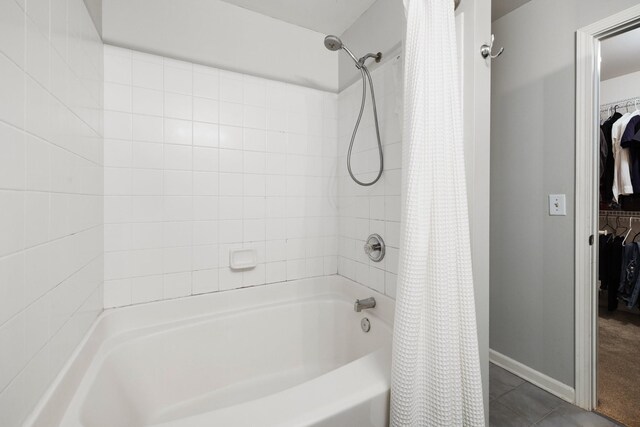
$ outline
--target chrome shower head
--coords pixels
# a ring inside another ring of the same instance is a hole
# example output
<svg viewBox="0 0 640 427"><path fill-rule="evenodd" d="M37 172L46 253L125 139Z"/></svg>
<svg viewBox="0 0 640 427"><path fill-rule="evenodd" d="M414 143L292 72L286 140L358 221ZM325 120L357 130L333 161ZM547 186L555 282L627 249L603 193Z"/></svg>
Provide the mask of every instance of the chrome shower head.
<svg viewBox="0 0 640 427"><path fill-rule="evenodd" d="M327 49L331 51L336 51L343 50L352 58L355 63L357 68L359 68L364 64L359 62L358 58L349 50L337 36L333 35L327 35L324 40L324 44Z"/></svg>
<svg viewBox="0 0 640 427"><path fill-rule="evenodd" d="M331 51L337 51L343 48L343 44L341 40L336 36L332 35L327 35L324 40L324 44L327 49Z"/></svg>

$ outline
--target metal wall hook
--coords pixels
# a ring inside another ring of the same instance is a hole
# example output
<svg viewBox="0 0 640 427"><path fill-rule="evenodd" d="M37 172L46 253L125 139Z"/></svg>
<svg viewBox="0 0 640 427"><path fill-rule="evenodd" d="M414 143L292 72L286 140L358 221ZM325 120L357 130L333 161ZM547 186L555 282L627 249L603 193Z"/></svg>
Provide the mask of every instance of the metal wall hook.
<svg viewBox="0 0 640 427"><path fill-rule="evenodd" d="M480 52L482 57L486 59L486 58L490 57L491 59L495 59L503 53L504 49L505 48L501 47L497 54L493 55L492 52L494 41L494 36L492 33L491 38L491 42L488 46L486 43L481 46L481 48Z"/></svg>

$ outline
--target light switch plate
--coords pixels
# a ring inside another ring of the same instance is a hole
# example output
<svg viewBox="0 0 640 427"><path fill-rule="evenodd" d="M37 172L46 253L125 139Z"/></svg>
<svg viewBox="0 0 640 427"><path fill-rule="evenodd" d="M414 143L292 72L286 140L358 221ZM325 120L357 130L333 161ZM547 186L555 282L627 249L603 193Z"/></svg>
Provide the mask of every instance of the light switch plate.
<svg viewBox="0 0 640 427"><path fill-rule="evenodd" d="M549 215L554 216L566 216L566 194L549 194Z"/></svg>

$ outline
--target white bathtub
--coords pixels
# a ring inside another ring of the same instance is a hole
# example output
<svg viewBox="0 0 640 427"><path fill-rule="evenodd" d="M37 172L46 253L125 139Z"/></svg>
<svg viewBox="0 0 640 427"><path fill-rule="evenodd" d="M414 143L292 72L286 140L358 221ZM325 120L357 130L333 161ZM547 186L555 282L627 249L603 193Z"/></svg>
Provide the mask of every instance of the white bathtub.
<svg viewBox="0 0 640 427"><path fill-rule="evenodd" d="M320 278L249 288L105 311L96 323L27 423L32 426L97 427L154 426L190 427L213 426L386 426L388 422L389 379L393 300L339 276ZM376 297L377 307L357 314L352 307L356 298ZM371 321L371 332L364 333L359 322L365 316Z"/></svg>

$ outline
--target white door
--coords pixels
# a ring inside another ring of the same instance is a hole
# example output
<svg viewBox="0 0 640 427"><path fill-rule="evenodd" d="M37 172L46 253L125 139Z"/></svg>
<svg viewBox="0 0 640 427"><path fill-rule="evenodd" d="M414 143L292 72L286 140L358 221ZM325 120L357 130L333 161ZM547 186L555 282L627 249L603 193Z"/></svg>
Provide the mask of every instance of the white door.
<svg viewBox="0 0 640 427"><path fill-rule="evenodd" d="M456 12L457 31L462 82L465 150L472 252L480 355L484 391L485 413L488 421L489 371L489 264L490 164L490 60L485 60L480 54L480 46L491 41L491 0L462 0Z"/></svg>

